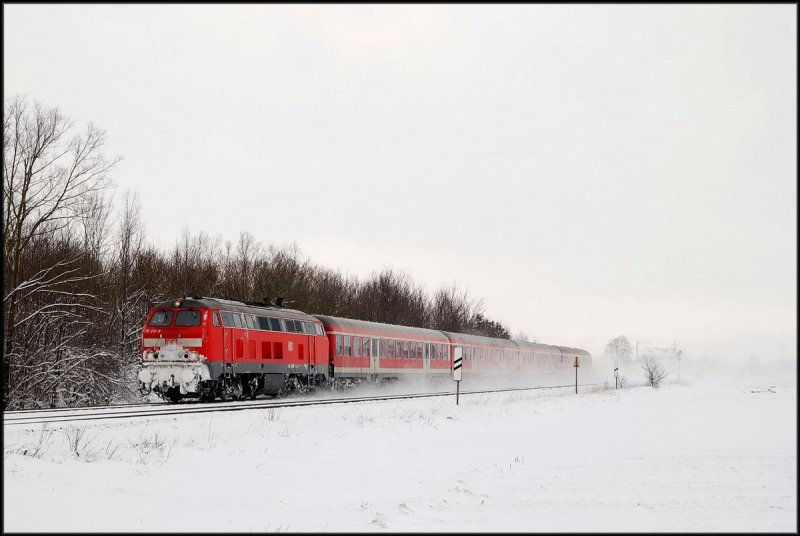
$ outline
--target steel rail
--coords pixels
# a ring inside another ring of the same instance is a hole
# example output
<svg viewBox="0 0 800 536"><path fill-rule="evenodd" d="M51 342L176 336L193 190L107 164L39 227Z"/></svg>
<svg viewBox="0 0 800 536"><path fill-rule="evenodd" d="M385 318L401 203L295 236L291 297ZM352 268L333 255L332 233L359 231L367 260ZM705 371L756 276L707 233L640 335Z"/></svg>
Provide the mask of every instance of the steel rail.
<svg viewBox="0 0 800 536"><path fill-rule="evenodd" d="M279 400L197 404L176 405L172 404L156 404L152 407L137 411L126 408L106 412L91 410L70 415L32 415L28 416L14 415L7 417L4 413L4 425L30 425L67 422L173 416L179 415L263 409L366 402L449 396L454 396L455 392L446 392L400 394L360 397L333 398L310 400ZM464 391L461 395L468 395L549 389L572 388L575 384L566 385ZM601 383L590 383L588 384L579 384L579 387L602 385Z"/></svg>

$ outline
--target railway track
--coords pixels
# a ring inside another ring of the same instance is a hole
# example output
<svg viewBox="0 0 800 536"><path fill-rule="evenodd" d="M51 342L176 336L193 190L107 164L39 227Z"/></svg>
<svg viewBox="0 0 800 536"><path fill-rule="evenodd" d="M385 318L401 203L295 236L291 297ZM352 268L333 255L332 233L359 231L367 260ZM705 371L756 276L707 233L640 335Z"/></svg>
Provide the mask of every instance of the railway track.
<svg viewBox="0 0 800 536"><path fill-rule="evenodd" d="M35 410L8 411L3 414L3 426L28 426L55 423L66 423L78 421L94 421L162 417L217 412L222 412L350 403L450 396L456 396L453 391L442 392L382 395L372 396L311 399L278 399L229 402L171 404L167 403L141 404L132 404L83 408L66 408ZM461 391L460 396L480 394L521 391L574 388L575 384L564 385ZM600 383L578 384L578 387L601 385Z"/></svg>

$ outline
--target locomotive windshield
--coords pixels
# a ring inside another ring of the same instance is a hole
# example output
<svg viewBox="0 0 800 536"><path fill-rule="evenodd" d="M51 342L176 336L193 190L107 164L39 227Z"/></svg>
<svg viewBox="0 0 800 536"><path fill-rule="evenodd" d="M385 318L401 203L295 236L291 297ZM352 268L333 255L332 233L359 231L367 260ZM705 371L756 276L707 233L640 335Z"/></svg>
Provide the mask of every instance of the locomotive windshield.
<svg viewBox="0 0 800 536"><path fill-rule="evenodd" d="M149 324L152 326L168 326L172 323L173 311L156 311L153 315L151 319Z"/></svg>
<svg viewBox="0 0 800 536"><path fill-rule="evenodd" d="M201 321L200 311L193 311L183 310L179 311L176 320L176 326L182 326L180 327L191 326L196 326L200 325Z"/></svg>

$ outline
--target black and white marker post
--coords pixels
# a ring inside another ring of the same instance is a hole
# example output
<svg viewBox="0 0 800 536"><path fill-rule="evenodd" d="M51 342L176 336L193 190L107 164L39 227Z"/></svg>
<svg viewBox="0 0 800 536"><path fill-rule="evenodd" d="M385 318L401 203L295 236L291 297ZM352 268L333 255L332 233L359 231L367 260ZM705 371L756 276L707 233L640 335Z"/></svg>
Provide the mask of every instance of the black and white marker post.
<svg viewBox="0 0 800 536"><path fill-rule="evenodd" d="M460 383L462 376L462 365L463 347L455 347L454 350L453 373L453 378L456 383L456 400L457 406L459 403L459 389Z"/></svg>
<svg viewBox="0 0 800 536"><path fill-rule="evenodd" d="M618 367L614 368L615 385L615 389L618 389Z"/></svg>

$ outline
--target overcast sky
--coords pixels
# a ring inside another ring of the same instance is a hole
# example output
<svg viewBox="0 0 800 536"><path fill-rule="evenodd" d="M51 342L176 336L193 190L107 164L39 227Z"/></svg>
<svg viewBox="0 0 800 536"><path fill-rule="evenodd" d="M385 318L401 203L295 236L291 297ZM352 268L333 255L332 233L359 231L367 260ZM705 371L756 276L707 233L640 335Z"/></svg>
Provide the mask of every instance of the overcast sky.
<svg viewBox="0 0 800 536"><path fill-rule="evenodd" d="M599 354L608 340L620 334L658 347L676 343L692 358L796 357L797 328L797 5L790 5L254 5L3 5L4 14L4 91L6 98L19 93L61 109L81 124L91 120L108 131L108 152L125 156L113 176L119 192L129 189L140 193L149 241L165 249L174 245L184 227L235 241L245 229L264 244L295 244L315 262L363 277L388 265L406 271L429 291L452 283L483 299L487 315L546 343L578 346Z"/></svg>

